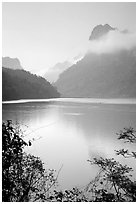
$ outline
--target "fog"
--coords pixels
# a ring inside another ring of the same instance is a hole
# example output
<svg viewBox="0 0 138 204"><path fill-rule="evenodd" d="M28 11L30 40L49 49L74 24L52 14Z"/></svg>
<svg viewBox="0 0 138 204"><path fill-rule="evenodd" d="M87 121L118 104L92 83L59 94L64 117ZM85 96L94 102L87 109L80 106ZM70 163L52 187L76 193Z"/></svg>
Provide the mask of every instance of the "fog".
<svg viewBox="0 0 138 204"><path fill-rule="evenodd" d="M121 32L117 30L113 31L111 31L107 34L100 38L95 40L88 41L84 44L81 46L80 53L82 54L79 54L84 56L87 53L91 52L92 53L100 54L107 53L112 53L117 52L123 50L129 50L135 47L136 43L136 35L135 33L131 33L127 31L128 32Z"/></svg>
<svg viewBox="0 0 138 204"><path fill-rule="evenodd" d="M58 73L59 71L61 72L65 70L73 64L75 64L83 58L87 53L103 54L110 53L114 53L123 50L129 50L135 47L136 45L136 34L128 31L127 30L121 31L120 31L116 29L107 33L107 34L97 39L93 40L88 40L81 44L77 47L75 53L73 49L74 56L73 56L70 58L66 59L66 61L56 64L53 68L49 68L49 69L47 72L47 76L50 81L55 81L60 73ZM54 72L57 75L55 76L54 77ZM58 71L57 69L56 67L58 67ZM59 65L61 66L56 66Z"/></svg>

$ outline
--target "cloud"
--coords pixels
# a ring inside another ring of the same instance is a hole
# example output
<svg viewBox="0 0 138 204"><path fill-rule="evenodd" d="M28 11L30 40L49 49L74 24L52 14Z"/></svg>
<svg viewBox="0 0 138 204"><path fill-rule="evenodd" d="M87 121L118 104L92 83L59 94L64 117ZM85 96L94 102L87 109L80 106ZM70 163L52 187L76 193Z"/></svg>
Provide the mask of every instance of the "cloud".
<svg viewBox="0 0 138 204"><path fill-rule="evenodd" d="M72 52L72 56L65 61L61 63L57 63L53 68L49 68L47 71L47 72L50 76L51 77L53 73L57 74L59 71L61 72L65 70L65 69L69 67L73 64L75 64L83 58L86 54L91 52L92 53L98 54L111 53L117 52L123 50L129 50L136 46L136 35L135 33L131 33L127 30L120 31L118 30L112 30L114 31L109 31L107 34L100 38L96 40L86 41L81 44Z"/></svg>
<svg viewBox="0 0 138 204"><path fill-rule="evenodd" d="M82 47L82 51L84 55L89 52L95 53L98 54L109 53L113 53L122 50L129 50L136 46L136 34L134 33L125 32L121 32L117 30L113 31L111 31L107 34L99 39L95 40L89 41L84 45Z"/></svg>

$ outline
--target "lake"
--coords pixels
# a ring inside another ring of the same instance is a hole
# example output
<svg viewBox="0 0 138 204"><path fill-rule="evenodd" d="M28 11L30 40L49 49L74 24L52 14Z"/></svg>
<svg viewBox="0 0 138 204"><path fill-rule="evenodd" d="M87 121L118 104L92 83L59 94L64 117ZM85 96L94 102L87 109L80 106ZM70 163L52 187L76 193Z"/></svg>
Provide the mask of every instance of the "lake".
<svg viewBox="0 0 138 204"><path fill-rule="evenodd" d="M25 151L26 151L40 157L44 161L46 168L53 168L58 171L62 165L62 168L58 178L60 189L70 188L76 186L81 187L87 184L97 175L98 169L96 166L91 166L87 160L92 158L101 156L110 158L114 157L122 163L127 163L135 169L135 162L131 159L124 159L120 156L116 156L114 150L130 147L134 152L135 145L128 146L128 144L124 144L123 141L118 141L116 133L117 133L125 127L130 127L136 128L136 108L135 99L75 99L72 98L68 99L58 99L36 100L21 100L17 101L3 102L2 109L2 118L4 122L8 119L13 120L13 123L19 124L24 132L26 141L31 140L33 145L31 147L27 147Z"/></svg>

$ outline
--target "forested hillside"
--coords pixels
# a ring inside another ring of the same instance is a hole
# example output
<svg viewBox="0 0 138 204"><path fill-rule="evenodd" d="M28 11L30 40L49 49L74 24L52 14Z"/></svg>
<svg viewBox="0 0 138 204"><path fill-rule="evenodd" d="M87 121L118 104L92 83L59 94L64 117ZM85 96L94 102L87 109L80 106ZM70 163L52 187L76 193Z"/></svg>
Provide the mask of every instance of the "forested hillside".
<svg viewBox="0 0 138 204"><path fill-rule="evenodd" d="M109 53L98 55L100 54L91 53L87 54L83 59L76 64L69 68L61 74L59 78L55 84L58 90L63 97L78 97L113 98L122 98L135 97L136 91L136 53L135 48L132 50L123 50L119 52L115 53Z"/></svg>
<svg viewBox="0 0 138 204"><path fill-rule="evenodd" d="M47 81L44 78L40 77L39 77L28 72L23 70L14 70L6 68L2 68L2 99L3 101L8 100L28 99L44 99L51 98L60 97L60 95L54 87Z"/></svg>
<svg viewBox="0 0 138 204"><path fill-rule="evenodd" d="M58 90L63 97L77 97L108 98L130 98L136 97L136 58L135 35L130 33L127 31L121 31L116 28L114 28L107 24L104 25L98 25L94 27L89 38L89 45L87 49L86 53L82 59L76 63L60 74L59 78L55 84Z"/></svg>

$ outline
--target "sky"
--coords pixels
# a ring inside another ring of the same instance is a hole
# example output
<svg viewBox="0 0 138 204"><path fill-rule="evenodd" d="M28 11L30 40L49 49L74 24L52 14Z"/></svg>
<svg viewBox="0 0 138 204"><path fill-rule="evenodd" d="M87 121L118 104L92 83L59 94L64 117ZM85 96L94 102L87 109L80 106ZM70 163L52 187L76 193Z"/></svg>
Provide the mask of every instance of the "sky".
<svg viewBox="0 0 138 204"><path fill-rule="evenodd" d="M2 53L3 57L7 56L19 59L23 68L34 73L42 75L44 73L51 67L60 62L72 60L75 57L80 54L80 47L87 42L94 27L99 24L104 24L108 23L111 27L116 27L121 30L127 29L131 32L136 33L136 4L127 2L122 3L118 2L103 3L96 3L92 2L86 3L64 2L60 3L58 2L54 3L42 2L41 3L33 2L29 3L25 2L6 2L2 4Z"/></svg>

